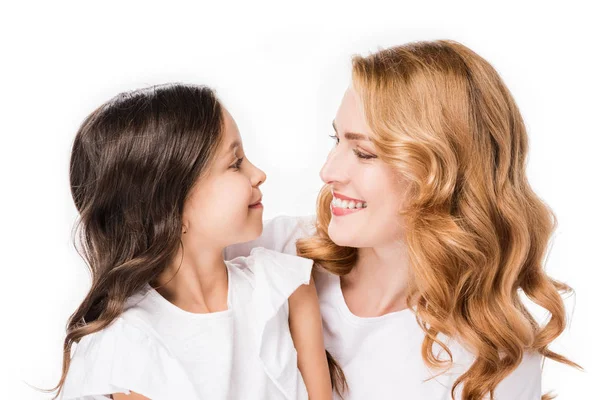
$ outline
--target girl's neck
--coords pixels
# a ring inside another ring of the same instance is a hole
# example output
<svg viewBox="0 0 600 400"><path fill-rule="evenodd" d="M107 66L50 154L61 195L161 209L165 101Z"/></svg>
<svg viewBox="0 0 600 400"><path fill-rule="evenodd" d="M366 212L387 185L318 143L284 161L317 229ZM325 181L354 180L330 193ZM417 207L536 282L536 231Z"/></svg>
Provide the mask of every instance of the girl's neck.
<svg viewBox="0 0 600 400"><path fill-rule="evenodd" d="M158 292L169 301L183 310L195 313L206 313L227 310L228 278L227 268L222 258L222 249L205 249L198 247L186 246L183 254L180 248L171 265L158 277L156 284Z"/></svg>

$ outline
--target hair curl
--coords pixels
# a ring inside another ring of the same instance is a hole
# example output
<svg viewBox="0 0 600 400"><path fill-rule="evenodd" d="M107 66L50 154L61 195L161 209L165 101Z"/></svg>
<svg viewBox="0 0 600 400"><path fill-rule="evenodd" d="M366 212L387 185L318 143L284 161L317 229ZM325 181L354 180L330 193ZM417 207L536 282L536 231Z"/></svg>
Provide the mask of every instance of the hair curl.
<svg viewBox="0 0 600 400"><path fill-rule="evenodd" d="M46 391L61 393L70 366L72 346L84 337L108 327L123 311L126 300L160 275L174 259L181 244L182 216L184 203L194 184L214 158L222 138L223 122L222 107L212 90L203 86L176 84L166 84L120 94L91 113L82 124L75 137L70 158L70 183L72 196L79 215L76 246L91 272L91 286L83 301L68 320L63 348L62 376L56 387Z"/></svg>
<svg viewBox="0 0 600 400"><path fill-rule="evenodd" d="M548 349L550 343L562 333L566 325L566 314L561 293L573 292L570 287L549 277L543 270L548 243L556 226L556 218L552 211L532 190L525 175L528 141L523 119L509 91L494 68L481 57L463 45L452 41L412 43L379 51L366 57L353 57L353 86L362 98L367 122L372 131L371 139L380 158L408 180L408 202L398 215L405 219L406 237L414 280L409 303L415 305L417 318L425 334L422 349L423 360L430 367L441 368L450 366L432 351L436 342L452 357L450 349L437 338L441 334L457 338L475 355L475 361L453 384L452 395L462 383L462 399L478 400L493 393L498 384L519 365L525 352L535 352L559 362L580 368L576 363ZM325 185L318 198L316 236L298 241L298 255L310 258L332 273L343 276L352 269L357 259L357 249L337 246L328 236L331 190ZM543 327L533 318L520 297L521 292L549 312L550 318Z"/></svg>

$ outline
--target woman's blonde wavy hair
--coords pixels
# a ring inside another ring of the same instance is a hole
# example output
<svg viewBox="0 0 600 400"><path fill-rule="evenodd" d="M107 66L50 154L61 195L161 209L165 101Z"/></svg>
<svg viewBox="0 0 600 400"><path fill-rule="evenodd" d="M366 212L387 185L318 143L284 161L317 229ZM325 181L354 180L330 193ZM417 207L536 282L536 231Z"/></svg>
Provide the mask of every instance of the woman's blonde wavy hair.
<svg viewBox="0 0 600 400"><path fill-rule="evenodd" d="M407 178L409 185L406 208L398 211L405 220L406 237L414 280L410 304L414 304L418 321L425 333L421 355L428 366L439 369L451 366L432 350L435 342L452 358L450 350L437 335L459 338L476 357L470 368L455 381L452 390L453 400L458 386L462 383L462 399L479 400L492 393L498 384L520 364L525 352L536 352L547 358L580 368L577 364L550 350L547 346L566 329L566 312L561 294L572 292L571 288L550 278L543 270L548 242L557 223L552 210L532 191L525 174L528 141L523 119L509 91L494 68L481 57L463 45L452 41L414 42L383 50L366 57L353 57L353 86L362 99L367 122L372 131L371 139L381 159ZM354 267L358 249L338 246L328 237L331 190L325 186L318 197L316 236L298 241L298 254L311 259L338 276L346 274ZM550 318L544 326L537 323L519 296L521 291L531 300L549 312ZM345 384L342 373L337 382L338 389Z"/></svg>

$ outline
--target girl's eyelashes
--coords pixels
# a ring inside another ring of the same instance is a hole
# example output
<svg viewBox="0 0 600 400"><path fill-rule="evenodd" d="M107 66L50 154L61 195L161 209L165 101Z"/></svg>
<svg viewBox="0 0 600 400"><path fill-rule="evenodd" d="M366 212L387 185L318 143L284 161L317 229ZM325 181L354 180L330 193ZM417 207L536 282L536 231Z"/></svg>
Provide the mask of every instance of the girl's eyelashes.
<svg viewBox="0 0 600 400"><path fill-rule="evenodd" d="M242 162L244 158L244 157L237 159L237 161L232 165L229 167L235 170L239 170L241 167Z"/></svg>
<svg viewBox="0 0 600 400"><path fill-rule="evenodd" d="M329 135L330 139L331 138L335 141L335 145L339 144L339 137L336 135Z"/></svg>

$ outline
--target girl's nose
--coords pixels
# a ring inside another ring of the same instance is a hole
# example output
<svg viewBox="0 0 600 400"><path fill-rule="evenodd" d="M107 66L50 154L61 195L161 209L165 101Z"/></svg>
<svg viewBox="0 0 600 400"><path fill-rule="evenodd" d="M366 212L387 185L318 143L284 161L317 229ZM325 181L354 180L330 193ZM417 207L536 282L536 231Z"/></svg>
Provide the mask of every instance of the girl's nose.
<svg viewBox="0 0 600 400"><path fill-rule="evenodd" d="M252 181L253 186L257 187L261 185L265 182L266 178L266 175L264 171L263 171L259 168L255 166L254 165L255 172L254 170Z"/></svg>

